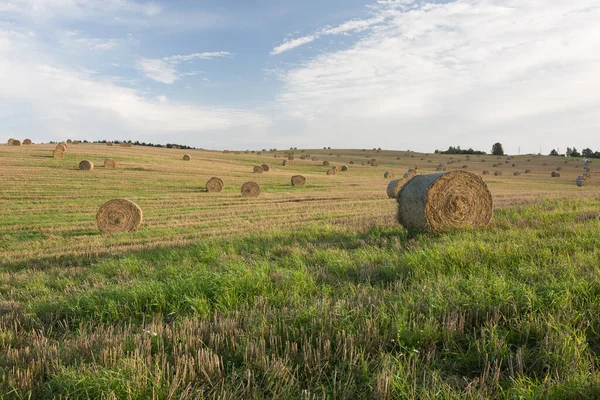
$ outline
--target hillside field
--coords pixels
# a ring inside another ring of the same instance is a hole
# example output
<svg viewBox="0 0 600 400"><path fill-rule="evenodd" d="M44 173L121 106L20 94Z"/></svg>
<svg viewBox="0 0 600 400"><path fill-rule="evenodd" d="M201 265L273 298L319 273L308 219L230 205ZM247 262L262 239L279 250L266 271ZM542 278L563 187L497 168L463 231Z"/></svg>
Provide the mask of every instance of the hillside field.
<svg viewBox="0 0 600 400"><path fill-rule="evenodd" d="M0 146L0 399L93 398L135 399L206 398L356 399L451 398L598 398L600 394L600 251L600 178L594 176L588 186L577 187L574 180L584 172L582 160L532 155L505 157L423 154L404 151L297 149L290 166L281 165L287 151L229 154L209 151L79 144L69 146L64 159L51 158L55 145ZM485 229L433 234L408 234L395 220L396 202L386 196L386 170L398 177L418 165L420 173L434 172L440 163L448 170L489 171L484 177L496 206L493 224ZM138 203L145 215L139 232L114 235L100 235L94 218L98 209L107 200L123 197ZM259 198L242 198L239 187L249 180L262 186ZM205 182L215 175L226 183L221 193L206 193ZM328 177L323 161L350 169ZM305 187L291 187L290 177L300 173L308 179ZM78 171L77 164L86 158L96 164L93 171ZM270 172L253 174L253 165L269 164ZM101 166L108 156L119 164L113 169ZM561 177L550 178L559 167ZM378 165L362 164L375 158Z"/></svg>

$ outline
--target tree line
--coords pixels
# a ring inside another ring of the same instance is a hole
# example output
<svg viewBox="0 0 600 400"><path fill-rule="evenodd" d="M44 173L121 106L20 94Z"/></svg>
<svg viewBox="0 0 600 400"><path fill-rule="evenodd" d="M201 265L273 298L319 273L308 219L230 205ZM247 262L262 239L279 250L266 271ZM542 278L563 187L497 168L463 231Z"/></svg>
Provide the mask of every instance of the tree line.
<svg viewBox="0 0 600 400"><path fill-rule="evenodd" d="M580 152L574 147L572 148L568 147L564 155L559 154L554 148L549 155L552 156L558 156L575 157L596 158L600 158L600 151L594 151L588 147L584 149Z"/></svg>

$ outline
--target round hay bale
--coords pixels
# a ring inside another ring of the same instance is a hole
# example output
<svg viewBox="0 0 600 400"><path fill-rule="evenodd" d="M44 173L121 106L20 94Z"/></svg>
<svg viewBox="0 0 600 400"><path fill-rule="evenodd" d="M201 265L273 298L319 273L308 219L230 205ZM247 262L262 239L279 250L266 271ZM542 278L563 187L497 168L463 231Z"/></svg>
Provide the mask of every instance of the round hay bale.
<svg viewBox="0 0 600 400"><path fill-rule="evenodd" d="M291 165L291 161L287 160L283 160L282 164L283 166L287 166Z"/></svg>
<svg viewBox="0 0 600 400"><path fill-rule="evenodd" d="M516 165L515 163L512 163L512 166L513 168L517 166Z"/></svg>
<svg viewBox="0 0 600 400"><path fill-rule="evenodd" d="M556 168L556 171L561 171L562 170L562 166L561 168L560 166Z"/></svg>
<svg viewBox="0 0 600 400"><path fill-rule="evenodd" d="M526 169L525 172L527 174L531 173L531 169Z"/></svg>
<svg viewBox="0 0 600 400"><path fill-rule="evenodd" d="M462 168L463 169L467 169L468 167L468 165L462 165L461 169Z"/></svg>
<svg viewBox="0 0 600 400"><path fill-rule="evenodd" d="M498 171L500 170L494 172L494 176L502 176L502 171Z"/></svg>
<svg viewBox="0 0 600 400"><path fill-rule="evenodd" d="M242 197L258 197L260 194L260 187L257 183L253 182L247 182L242 185L241 189L241 193Z"/></svg>
<svg viewBox="0 0 600 400"><path fill-rule="evenodd" d="M88 160L84 160L79 163L79 170L93 170L94 166L92 162Z"/></svg>
<svg viewBox="0 0 600 400"><path fill-rule="evenodd" d="M22 144L20 140L15 139L15 140L12 141L12 145L15 146L21 146Z"/></svg>
<svg viewBox="0 0 600 400"><path fill-rule="evenodd" d="M120 147L128 147L128 144L125 142L121 142L120 145Z"/></svg>
<svg viewBox="0 0 600 400"><path fill-rule="evenodd" d="M216 177L212 177L207 181L206 186L206 191L209 192L220 192L222 191L224 187L224 183L223 182L220 178Z"/></svg>
<svg viewBox="0 0 600 400"><path fill-rule="evenodd" d="M482 173L482 175L489 175L489 171L485 170L483 170Z"/></svg>
<svg viewBox="0 0 600 400"><path fill-rule="evenodd" d="M327 161L323 161L322 166L328 166L331 164Z"/></svg>
<svg viewBox="0 0 600 400"><path fill-rule="evenodd" d="M289 155L288 158L288 160L294 160L295 158L295 156L293 155Z"/></svg>
<svg viewBox="0 0 600 400"><path fill-rule="evenodd" d="M188 154L184 154L183 156L183 160L185 161L189 161L191 160L191 156Z"/></svg>
<svg viewBox="0 0 600 400"><path fill-rule="evenodd" d="M312 161L319 161L318 157L314 156L316 157L312 157Z"/></svg>
<svg viewBox="0 0 600 400"><path fill-rule="evenodd" d="M55 149L60 151L64 153L64 152L68 151L67 150L66 146L62 144L58 144Z"/></svg>
<svg viewBox="0 0 600 400"><path fill-rule="evenodd" d="M456 228L477 227L488 225L491 221L493 213L493 203L491 194L483 180L478 176L472 173L464 171L454 171L446 173L439 173L416 176L406 183L397 195L398 209L397 219L400 224L409 230L427 230L438 232Z"/></svg>
<svg viewBox="0 0 600 400"><path fill-rule="evenodd" d="M262 166L254 166L253 171L255 173L263 173L263 170Z"/></svg>
<svg viewBox="0 0 600 400"><path fill-rule="evenodd" d="M67 141L65 141L69 144L72 144L73 141L71 139L67 139Z"/></svg>
<svg viewBox="0 0 600 400"><path fill-rule="evenodd" d="M76 144L75 145L79 144L79 141L77 140L73 140L72 144Z"/></svg>
<svg viewBox="0 0 600 400"><path fill-rule="evenodd" d="M113 144L114 143L110 142L105 143L108 145L106 146L111 146L112 148Z"/></svg>
<svg viewBox="0 0 600 400"><path fill-rule="evenodd" d="M498 166L497 162L496 164L495 162L492 166L493 168L497 168Z"/></svg>
<svg viewBox="0 0 600 400"><path fill-rule="evenodd" d="M104 161L104 167L109 168L115 168L117 164L115 160L111 158L106 158Z"/></svg>
<svg viewBox="0 0 600 400"><path fill-rule="evenodd" d="M280 157L279 154L275 154L274 157L275 158L279 158Z"/></svg>
<svg viewBox="0 0 600 400"><path fill-rule="evenodd" d="M341 167L341 171L346 172L344 171L348 171L348 166L344 165Z"/></svg>
<svg viewBox="0 0 600 400"><path fill-rule="evenodd" d="M384 178L387 179L392 179L394 178L394 174L390 172L386 171L384 174Z"/></svg>
<svg viewBox="0 0 600 400"><path fill-rule="evenodd" d="M57 149L53 151L53 158L64 158L64 152L60 150Z"/></svg>
<svg viewBox="0 0 600 400"><path fill-rule="evenodd" d="M587 179L583 176L578 176L577 180L576 181L577 186L581 187L586 185L587 183Z"/></svg>
<svg viewBox="0 0 600 400"><path fill-rule="evenodd" d="M137 231L141 224L143 219L143 215L142 211L138 205L131 201L126 199L113 199L103 204L97 212L96 219L99 230L103 233L110 233L133 232Z"/></svg>
<svg viewBox="0 0 600 400"><path fill-rule="evenodd" d="M8 142L7 140L7 145L12 145L15 139L13 138L9 138Z"/></svg>
<svg viewBox="0 0 600 400"><path fill-rule="evenodd" d="M228 154L231 152L228 150L223 150L223 154Z"/></svg>
<svg viewBox="0 0 600 400"><path fill-rule="evenodd" d="M371 167L377 167L378 165L379 164L375 162L371 162Z"/></svg>
<svg viewBox="0 0 600 400"><path fill-rule="evenodd" d="M300 158L301 160L305 160L306 159L306 155L301 155Z"/></svg>
<svg viewBox="0 0 600 400"><path fill-rule="evenodd" d="M545 162L541 165L543 166L547 166L547 163Z"/></svg>
<svg viewBox="0 0 600 400"><path fill-rule="evenodd" d="M332 166L331 169L336 170L334 171L338 172L338 167L336 166Z"/></svg>
<svg viewBox="0 0 600 400"><path fill-rule="evenodd" d="M352 165L356 163L352 160L350 161L349 162L350 165Z"/></svg>
<svg viewBox="0 0 600 400"><path fill-rule="evenodd" d="M269 172L270 168L268 164L262 164L261 166L263 170L263 172Z"/></svg>
<svg viewBox="0 0 600 400"><path fill-rule="evenodd" d="M554 171L551 173L551 177L560 177L560 174L558 172Z"/></svg>
<svg viewBox="0 0 600 400"><path fill-rule="evenodd" d="M300 175L295 175L291 177L291 185L294 186L298 186L300 187L305 186L306 182L306 178L304 176Z"/></svg>
<svg viewBox="0 0 600 400"><path fill-rule="evenodd" d="M513 174L513 176L519 176L521 173L518 171L514 171Z"/></svg>
<svg viewBox="0 0 600 400"><path fill-rule="evenodd" d="M387 194L389 198L396 198L398 194L401 189L412 177L403 177L405 178L391 180L388 185L386 191Z"/></svg>
<svg viewBox="0 0 600 400"><path fill-rule="evenodd" d="M32 143L31 139L26 139L23 141L23 145L31 145Z"/></svg>
<svg viewBox="0 0 600 400"><path fill-rule="evenodd" d="M328 169L326 173L328 175L335 175L336 173L337 172L333 169Z"/></svg>

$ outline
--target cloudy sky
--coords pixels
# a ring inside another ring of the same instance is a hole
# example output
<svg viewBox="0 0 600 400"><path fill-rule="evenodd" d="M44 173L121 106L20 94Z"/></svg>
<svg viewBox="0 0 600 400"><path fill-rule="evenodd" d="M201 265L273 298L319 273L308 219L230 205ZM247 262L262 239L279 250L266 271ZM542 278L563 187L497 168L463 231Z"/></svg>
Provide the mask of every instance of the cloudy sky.
<svg viewBox="0 0 600 400"><path fill-rule="evenodd" d="M353 148L374 147L428 151L453 145L490 151L492 144L499 140L510 153L549 152L552 148L589 147L600 151L600 2L596 0L378 0L255 0L158 1L110 0L0 0L0 139L31 137L36 142L72 138L172 142L207 148L320 147Z"/></svg>

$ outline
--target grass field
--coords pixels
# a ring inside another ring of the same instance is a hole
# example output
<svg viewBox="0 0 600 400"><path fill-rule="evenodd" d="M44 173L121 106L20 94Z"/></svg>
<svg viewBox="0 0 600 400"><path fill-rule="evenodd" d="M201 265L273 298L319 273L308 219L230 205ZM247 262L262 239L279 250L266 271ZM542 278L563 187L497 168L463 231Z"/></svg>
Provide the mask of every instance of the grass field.
<svg viewBox="0 0 600 400"><path fill-rule="evenodd" d="M70 146L63 160L50 158L52 145L0 146L0 337L0 398L132 398L311 398L599 398L600 378L596 365L600 359L600 184L577 188L575 178L582 173L582 161L540 156L495 157L428 155L395 151L327 150L296 150L296 159L286 168L272 154L223 154L217 152L79 144ZM398 176L417 165L424 173L449 160L448 170L467 168L471 172L503 170L503 176L484 175L497 207L492 225L482 230L466 230L437 235L410 235L395 223L395 201L386 197L385 170ZM100 205L114 197L128 197L143 208L145 221L139 232L109 236L99 234L94 217ZM254 200L240 197L240 184L251 179L261 184L262 195ZM202 187L212 175L223 179L226 187L222 193L205 193ZM349 171L327 177L321 161L350 166ZM292 188L289 177L300 172L309 179L305 188ZM98 166L92 171L76 170L79 160L90 159ZM104 157L114 157L120 165L115 170L101 167ZM272 171L253 175L251 167L267 162ZM319 162L298 159L304 153L319 157ZM375 157L378 167L360 165ZM560 166L560 179L549 175ZM181 160L184 153L192 155L192 161ZM512 176L529 168L533 173Z"/></svg>

